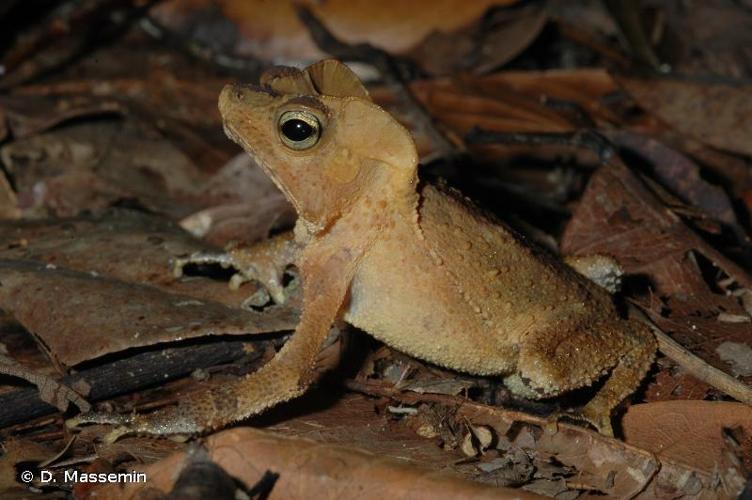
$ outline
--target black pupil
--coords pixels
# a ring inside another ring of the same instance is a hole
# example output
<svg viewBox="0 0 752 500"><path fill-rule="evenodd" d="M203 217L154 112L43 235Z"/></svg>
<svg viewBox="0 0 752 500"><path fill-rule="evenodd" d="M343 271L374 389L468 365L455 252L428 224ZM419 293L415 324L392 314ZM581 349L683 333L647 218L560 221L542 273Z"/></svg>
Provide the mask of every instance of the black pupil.
<svg viewBox="0 0 752 500"><path fill-rule="evenodd" d="M291 119L282 124L281 130L283 134L292 141L297 142L303 141L310 137L313 133L313 127L304 121L299 119Z"/></svg>

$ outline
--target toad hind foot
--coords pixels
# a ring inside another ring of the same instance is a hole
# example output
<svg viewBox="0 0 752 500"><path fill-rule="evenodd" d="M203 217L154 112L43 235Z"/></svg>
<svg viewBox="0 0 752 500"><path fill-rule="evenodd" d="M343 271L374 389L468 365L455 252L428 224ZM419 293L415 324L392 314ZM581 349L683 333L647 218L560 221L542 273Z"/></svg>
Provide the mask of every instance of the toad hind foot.
<svg viewBox="0 0 752 500"><path fill-rule="evenodd" d="M569 412L556 412L549 416L549 421L554 427L560 418L567 418L587 422L593 426L602 434L610 437L614 436L611 418L614 408L620 404L626 397L632 394L646 374L652 364L657 347L655 339L646 326L634 321L627 321L623 323L628 338L633 340L633 347L622 356L612 370L603 386L581 411Z"/></svg>
<svg viewBox="0 0 752 500"><path fill-rule="evenodd" d="M78 416L67 421L66 425L71 428L86 424L112 424L118 426L103 437L103 442L111 443L126 435L135 434L164 435L193 435L212 430L257 413L279 402L291 399L302 393L305 387L294 373L288 370L280 370L279 363L272 362L259 370L233 383L214 387L207 391L199 391L191 393L176 404L146 414L89 413ZM245 395L254 400L245 400Z"/></svg>
<svg viewBox="0 0 752 500"><path fill-rule="evenodd" d="M633 348L624 354L609 376L605 384L583 409L581 414L582 418L592 424L603 434L613 437L613 431L611 425L611 414L614 408L618 405L638 387L652 365L657 347L655 338L646 325L631 320L626 322L629 337L635 340Z"/></svg>

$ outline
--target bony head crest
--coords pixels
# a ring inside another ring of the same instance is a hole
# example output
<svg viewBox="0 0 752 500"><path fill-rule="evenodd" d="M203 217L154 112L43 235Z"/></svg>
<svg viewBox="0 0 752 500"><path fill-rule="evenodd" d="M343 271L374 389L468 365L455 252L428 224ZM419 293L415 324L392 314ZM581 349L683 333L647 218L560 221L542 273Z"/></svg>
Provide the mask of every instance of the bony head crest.
<svg viewBox="0 0 752 500"><path fill-rule="evenodd" d="M371 101L367 90L354 72L346 65L334 59L326 59L313 64L302 70L290 67L275 67L265 72L261 77L260 81L261 85L279 94L300 95L323 95L337 97L357 97Z"/></svg>

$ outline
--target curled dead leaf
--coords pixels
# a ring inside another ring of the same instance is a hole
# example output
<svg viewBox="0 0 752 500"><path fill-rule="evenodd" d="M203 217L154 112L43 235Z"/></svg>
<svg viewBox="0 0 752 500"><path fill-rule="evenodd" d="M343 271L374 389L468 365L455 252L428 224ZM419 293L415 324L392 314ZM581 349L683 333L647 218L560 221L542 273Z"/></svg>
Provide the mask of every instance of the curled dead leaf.
<svg viewBox="0 0 752 500"><path fill-rule="evenodd" d="M707 83L685 79L655 78L649 79L621 76L616 76L617 81L637 102L645 111L656 116L679 132L716 147L737 153L752 156L752 121L747 117L752 116L752 86L717 83Z"/></svg>

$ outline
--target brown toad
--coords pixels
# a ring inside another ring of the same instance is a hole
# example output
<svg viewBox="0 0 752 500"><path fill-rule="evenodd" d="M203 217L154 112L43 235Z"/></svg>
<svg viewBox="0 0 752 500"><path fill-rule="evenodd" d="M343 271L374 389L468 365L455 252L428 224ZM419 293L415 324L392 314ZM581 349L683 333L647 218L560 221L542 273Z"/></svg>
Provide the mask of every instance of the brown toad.
<svg viewBox="0 0 752 500"><path fill-rule="evenodd" d="M149 415L133 417L117 434L134 431L160 434L198 432L228 424L300 395L310 384L318 356L334 322L340 318L393 347L422 360L470 374L502 376L513 393L528 398L547 398L588 385L608 374L605 384L585 407L581 415L605 434L611 434L610 411L635 389L651 365L656 349L655 339L645 325L618 317L610 294L560 261L528 244L507 227L484 216L454 192L418 182L416 148L409 132L384 110L372 102L362 84L347 67L329 59L302 71L286 68L265 73L260 86L227 85L218 99L226 133L258 162L295 207L299 216L294 233L269 240L252 253L245 276L262 280L276 300L283 300L279 277L293 256L303 282L303 312L295 333L273 360L256 372L222 388L190 396L175 406Z"/></svg>

